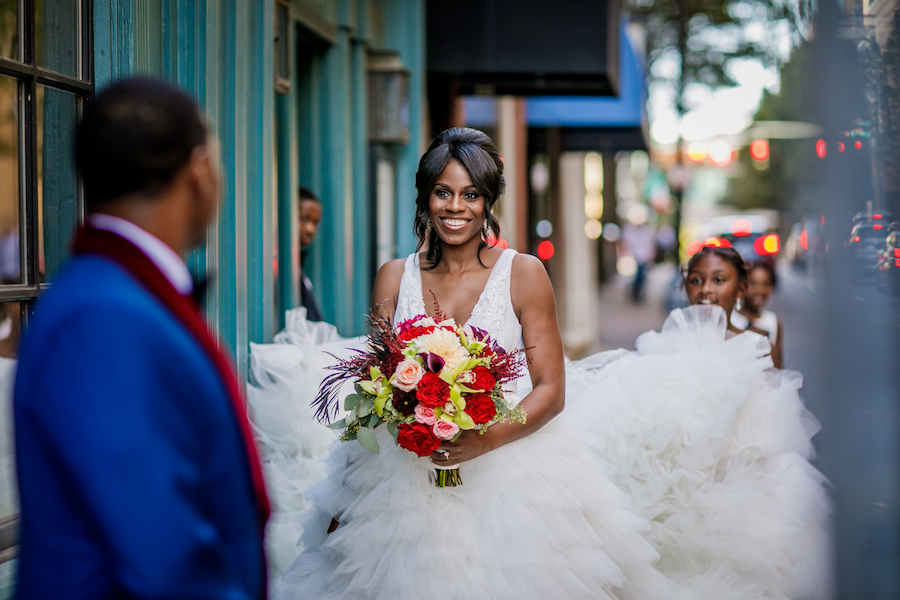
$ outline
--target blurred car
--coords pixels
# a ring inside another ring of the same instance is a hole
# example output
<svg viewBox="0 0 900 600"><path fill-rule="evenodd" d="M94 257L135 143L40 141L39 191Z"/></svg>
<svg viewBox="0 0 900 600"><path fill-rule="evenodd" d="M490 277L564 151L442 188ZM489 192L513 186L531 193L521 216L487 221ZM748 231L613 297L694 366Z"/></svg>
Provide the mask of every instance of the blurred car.
<svg viewBox="0 0 900 600"><path fill-rule="evenodd" d="M877 220L863 220L853 225L849 240L844 244L849 256L861 274L865 275L873 274L878 270L879 252L883 249L887 235L887 229L888 223L882 223Z"/></svg>
<svg viewBox="0 0 900 600"><path fill-rule="evenodd" d="M877 269L878 284L885 291L892 294L900 294L900 224L896 223L892 223L888 230L888 234L885 239L883 248L878 252Z"/></svg>
<svg viewBox="0 0 900 600"><path fill-rule="evenodd" d="M732 247L748 262L753 262L762 257L776 258L781 250L781 241L779 235L774 232L775 225L772 217L750 214L719 217L712 220L696 232L702 235L699 239L695 239L686 245L685 250L688 258L706 246L723 247Z"/></svg>
<svg viewBox="0 0 900 600"><path fill-rule="evenodd" d="M867 210L856 213L852 220L852 224L855 225L859 223L876 221L884 223L891 223L894 219L893 214L889 211L881 211Z"/></svg>
<svg viewBox="0 0 900 600"><path fill-rule="evenodd" d="M805 269L811 273L821 270L824 251L824 216L815 217L807 216L792 226L790 234L784 245L784 253L788 263L798 269Z"/></svg>
<svg viewBox="0 0 900 600"><path fill-rule="evenodd" d="M780 253L781 246L779 234L772 232L742 232L737 234L733 233L724 233L701 240L697 240L688 244L686 249L689 256L691 256L706 246L734 248L747 262L754 262L763 256L774 258Z"/></svg>

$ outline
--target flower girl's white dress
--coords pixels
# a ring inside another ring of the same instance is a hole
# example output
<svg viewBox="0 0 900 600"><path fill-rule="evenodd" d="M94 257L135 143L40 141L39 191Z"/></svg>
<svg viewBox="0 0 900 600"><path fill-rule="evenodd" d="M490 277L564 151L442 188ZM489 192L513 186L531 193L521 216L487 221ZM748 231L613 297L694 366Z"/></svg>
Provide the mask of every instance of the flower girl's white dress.
<svg viewBox="0 0 900 600"><path fill-rule="evenodd" d="M653 524L647 538L662 557L656 567L696 597L712 600L753 599L823 599L831 597L828 525L830 512L822 475L807 461L814 454L810 440L819 427L798 396L802 378L798 372L773 369L767 339L749 331L727 339L727 317L719 306L696 306L673 311L660 332L648 332L637 338L637 352L617 351L599 354L567 366L568 409L593 425L592 444L601 457L616 467L614 482L630 496L640 513Z"/></svg>
<svg viewBox="0 0 900 600"><path fill-rule="evenodd" d="M302 552L282 580L278 594L284 600L308 599L458 600L479 599L671 599L677 597L668 580L650 565L658 557L644 537L648 523L634 514L626 497L611 483L603 467L584 442L587 432L565 412L535 433L460 465L463 486L439 489L432 484L433 463L397 446L382 426L377 433L381 453L375 455L354 442L334 444L326 455L327 477L305 492L315 508L303 518ZM515 252L508 249L496 263L468 323L486 330L507 349L521 347L521 327L510 303L510 271ZM409 257L401 283L395 322L425 313L417 255ZM528 383L523 380L512 396L517 401L527 393ZM340 526L328 536L325 531L334 516L340 517Z"/></svg>

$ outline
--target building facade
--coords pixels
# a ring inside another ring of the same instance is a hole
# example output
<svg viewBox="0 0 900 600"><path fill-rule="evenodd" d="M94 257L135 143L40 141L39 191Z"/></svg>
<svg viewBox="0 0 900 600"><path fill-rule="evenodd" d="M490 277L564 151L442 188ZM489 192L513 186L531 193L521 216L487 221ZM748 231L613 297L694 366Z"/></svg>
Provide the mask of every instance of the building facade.
<svg viewBox="0 0 900 600"><path fill-rule="evenodd" d="M284 322L284 311L298 305L301 264L298 235L298 187L309 187L322 199L324 217L317 240L304 256L302 269L312 280L326 319L347 336L362 332L374 273L381 262L415 250L411 221L415 195L414 176L424 137L424 0L76 0L54 3L2 0L0 4L0 333L0 393L3 397L0 499L0 598L10 595L15 552L16 501L11 458L11 424L5 418L18 338L36 301L65 260L72 234L85 213L72 158L72 136L83 108L93 94L119 78L142 73L168 80L195 96L220 144L223 172L221 207L201 247L187 259L193 273L212 277L206 303L209 322L245 374L249 342L267 343Z"/></svg>

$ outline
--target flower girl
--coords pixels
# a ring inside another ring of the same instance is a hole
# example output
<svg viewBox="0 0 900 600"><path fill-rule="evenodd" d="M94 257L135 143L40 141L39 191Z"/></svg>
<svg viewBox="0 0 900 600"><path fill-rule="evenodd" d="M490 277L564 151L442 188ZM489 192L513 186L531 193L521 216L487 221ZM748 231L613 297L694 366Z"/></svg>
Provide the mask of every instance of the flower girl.
<svg viewBox="0 0 900 600"><path fill-rule="evenodd" d="M647 538L662 557L656 566L693 598L716 600L830 598L828 521L830 510L822 476L808 461L814 454L810 440L820 426L799 398L800 373L773 369L768 339L753 332L741 332L728 321L737 299L747 292L747 270L740 256L731 248L706 248L692 257L683 279L691 307L673 311L660 332L650 331L638 337L635 352L602 353L570 365L567 370L568 400L594 427L594 449L618 470L614 480L632 499L641 515L652 522Z"/></svg>

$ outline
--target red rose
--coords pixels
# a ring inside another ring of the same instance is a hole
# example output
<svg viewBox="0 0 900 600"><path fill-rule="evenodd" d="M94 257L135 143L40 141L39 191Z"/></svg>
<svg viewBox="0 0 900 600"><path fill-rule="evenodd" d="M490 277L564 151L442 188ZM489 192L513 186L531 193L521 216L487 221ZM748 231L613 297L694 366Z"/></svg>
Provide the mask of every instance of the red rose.
<svg viewBox="0 0 900 600"><path fill-rule="evenodd" d="M421 423L414 423L412 424L402 424L398 426L398 435L397 440L399 446L415 453L420 457L425 457L430 455L440 446L441 442L432 432L431 428Z"/></svg>
<svg viewBox="0 0 900 600"><path fill-rule="evenodd" d="M398 339L405 342L412 340L423 335L431 333L434 331L435 327L431 326L415 326L398 334Z"/></svg>
<svg viewBox="0 0 900 600"><path fill-rule="evenodd" d="M478 393L465 396L466 405L465 412L471 417L475 424L481 425L488 422L495 417L497 411L495 403L489 394L483 393Z"/></svg>
<svg viewBox="0 0 900 600"><path fill-rule="evenodd" d="M416 396L420 403L428 407L433 408L443 406L449 398L450 386L444 381L436 373L428 372L421 378L416 390Z"/></svg>
<svg viewBox="0 0 900 600"><path fill-rule="evenodd" d="M467 387L474 390L485 391L489 391L493 389L496 383L494 376L490 373L489 369L483 366L476 366L471 370L474 375L475 379L473 383L466 384Z"/></svg>

